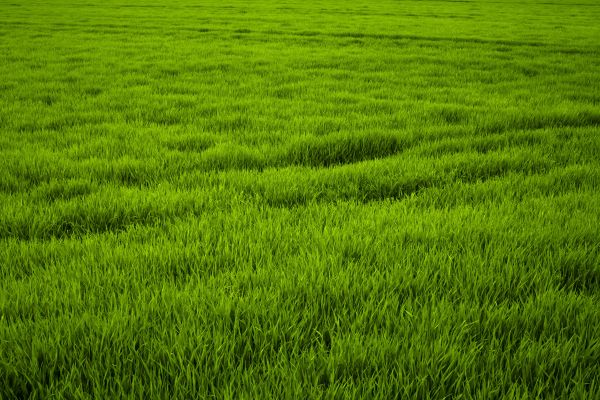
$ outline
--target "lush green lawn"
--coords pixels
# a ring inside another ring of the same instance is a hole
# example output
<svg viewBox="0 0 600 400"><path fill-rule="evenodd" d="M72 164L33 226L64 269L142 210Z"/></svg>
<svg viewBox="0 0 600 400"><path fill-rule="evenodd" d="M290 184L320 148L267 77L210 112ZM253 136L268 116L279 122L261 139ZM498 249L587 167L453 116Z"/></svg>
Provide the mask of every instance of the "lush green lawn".
<svg viewBox="0 0 600 400"><path fill-rule="evenodd" d="M373 398L600 398L600 5L596 0L550 1L248 1L184 0L132 1L0 0L0 398L230 398L234 399Z"/></svg>

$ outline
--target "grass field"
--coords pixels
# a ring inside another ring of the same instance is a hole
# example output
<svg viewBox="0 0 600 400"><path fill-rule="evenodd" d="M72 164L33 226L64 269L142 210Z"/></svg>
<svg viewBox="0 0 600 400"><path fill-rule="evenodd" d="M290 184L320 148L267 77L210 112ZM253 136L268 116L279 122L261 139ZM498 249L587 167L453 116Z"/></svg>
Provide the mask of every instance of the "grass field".
<svg viewBox="0 0 600 400"><path fill-rule="evenodd" d="M600 399L600 4L596 0L348 1L84 0L0 0L0 398L189 398L244 399L543 398Z"/></svg>

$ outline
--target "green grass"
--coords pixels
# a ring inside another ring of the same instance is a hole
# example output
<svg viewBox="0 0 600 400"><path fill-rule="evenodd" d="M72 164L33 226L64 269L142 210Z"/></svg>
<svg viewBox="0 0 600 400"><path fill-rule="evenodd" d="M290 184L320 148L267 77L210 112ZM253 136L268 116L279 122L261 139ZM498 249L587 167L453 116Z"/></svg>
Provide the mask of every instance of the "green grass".
<svg viewBox="0 0 600 400"><path fill-rule="evenodd" d="M600 7L595 0L509 1L212 1L0 1L0 398L69 398L394 399L600 398Z"/></svg>

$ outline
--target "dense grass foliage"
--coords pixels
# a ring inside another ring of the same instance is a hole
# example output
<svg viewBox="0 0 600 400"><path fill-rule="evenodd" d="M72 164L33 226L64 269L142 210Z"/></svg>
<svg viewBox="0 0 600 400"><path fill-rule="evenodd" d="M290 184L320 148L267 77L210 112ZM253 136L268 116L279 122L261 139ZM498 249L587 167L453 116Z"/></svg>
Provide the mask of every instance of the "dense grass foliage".
<svg viewBox="0 0 600 400"><path fill-rule="evenodd" d="M0 0L0 399L11 398L399 398L600 398L600 6L595 0L457 1L267 1L132 1Z"/></svg>

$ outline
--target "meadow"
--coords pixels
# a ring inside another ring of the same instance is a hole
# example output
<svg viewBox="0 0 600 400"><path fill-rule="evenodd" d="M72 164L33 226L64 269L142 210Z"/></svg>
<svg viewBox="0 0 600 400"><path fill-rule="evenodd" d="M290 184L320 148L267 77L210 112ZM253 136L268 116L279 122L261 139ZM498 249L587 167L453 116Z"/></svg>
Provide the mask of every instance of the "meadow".
<svg viewBox="0 0 600 400"><path fill-rule="evenodd" d="M596 0L333 1L104 0L0 0L0 399L27 398L403 399L600 398L600 5Z"/></svg>

